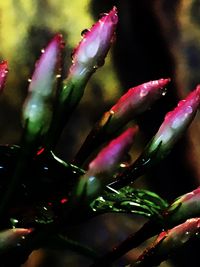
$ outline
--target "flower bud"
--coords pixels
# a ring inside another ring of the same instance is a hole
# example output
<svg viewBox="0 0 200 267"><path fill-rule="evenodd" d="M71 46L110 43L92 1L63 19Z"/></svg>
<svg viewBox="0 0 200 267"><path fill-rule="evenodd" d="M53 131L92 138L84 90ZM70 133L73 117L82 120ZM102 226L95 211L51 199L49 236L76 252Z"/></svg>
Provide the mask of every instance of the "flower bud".
<svg viewBox="0 0 200 267"><path fill-rule="evenodd" d="M119 136L110 142L106 147L102 149L94 160L89 164L89 168L86 174L86 175L91 176L100 176L104 177L113 173L113 172L121 161L123 160L123 158L129 150L133 142L133 139L135 135L138 128L136 127L134 128L130 128L128 129Z"/></svg>
<svg viewBox="0 0 200 267"><path fill-rule="evenodd" d="M80 178L78 194L79 196L84 192L86 196L90 198L96 196L101 190L102 186L107 184L111 181L109 177L112 177L113 172L117 169L118 165L123 159L126 154L129 150L133 142L133 139L135 135L137 128L129 128L118 137L110 142L106 147L102 149L93 161L89 165L88 171Z"/></svg>
<svg viewBox="0 0 200 267"><path fill-rule="evenodd" d="M166 94L166 86L170 81L169 77L168 79L162 79L151 81L145 83L132 88L127 91L108 112L103 116L108 116L108 113L112 115L108 125L106 127L106 131L110 132L120 128L133 119L139 114L147 110L153 103L155 101L162 96Z"/></svg>
<svg viewBox="0 0 200 267"><path fill-rule="evenodd" d="M158 148L159 145L159 156L163 157L164 155L168 153L176 142L185 131L192 121L196 113L200 103L200 85L198 85L195 90L190 93L185 100L181 100L178 104L178 106L172 111L168 113L165 117L164 121L156 134L149 145L149 151L152 152Z"/></svg>
<svg viewBox="0 0 200 267"><path fill-rule="evenodd" d="M13 228L15 229L11 229L5 230L0 232L0 251L5 250L11 247L16 246L18 242L19 242L26 238L24 237L26 236L32 232L32 229L18 228Z"/></svg>
<svg viewBox="0 0 200 267"><path fill-rule="evenodd" d="M0 92L2 92L3 88L4 88L8 72L8 65L7 61L2 61L0 64Z"/></svg>
<svg viewBox="0 0 200 267"><path fill-rule="evenodd" d="M48 131L51 119L52 113L52 99L54 95L53 84L55 80L58 69L59 58L61 50L63 44L63 40L61 35L56 35L44 51L36 65L28 90L28 95L26 100L24 104L23 113L23 119L27 127L28 135L33 136L38 135L44 135Z"/></svg>
<svg viewBox="0 0 200 267"><path fill-rule="evenodd" d="M104 15L100 20L93 25L91 29L87 30L83 35L82 39L78 45L74 50L72 58L73 65L70 69L70 76L74 76L79 79L87 73L93 71L104 64L104 60L107 54L113 40L117 23L118 21L117 10L115 6L109 13Z"/></svg>
<svg viewBox="0 0 200 267"><path fill-rule="evenodd" d="M162 232L157 238L153 246L145 250L145 251L138 259L136 263L136 264L130 266L156 266L158 265L169 257L171 253L173 253L189 241L199 235L200 229L200 218L192 218L166 232Z"/></svg>
<svg viewBox="0 0 200 267"><path fill-rule="evenodd" d="M167 220L169 225L172 224L179 223L189 218L195 217L199 217L200 215L200 187L199 187L191 192L185 194L176 199L169 207L165 213L164 216L166 216L166 220Z"/></svg>

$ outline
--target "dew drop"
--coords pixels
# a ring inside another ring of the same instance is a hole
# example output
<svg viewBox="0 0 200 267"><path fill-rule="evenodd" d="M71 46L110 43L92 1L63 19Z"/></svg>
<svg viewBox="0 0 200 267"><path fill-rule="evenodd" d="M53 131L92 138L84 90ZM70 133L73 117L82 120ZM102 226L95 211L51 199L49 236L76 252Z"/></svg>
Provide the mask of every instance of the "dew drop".
<svg viewBox="0 0 200 267"><path fill-rule="evenodd" d="M85 29L81 32L81 36L84 37L85 37L85 35L91 30Z"/></svg>
<svg viewBox="0 0 200 267"><path fill-rule="evenodd" d="M59 78L61 78L61 74L57 74L56 76L57 80Z"/></svg>
<svg viewBox="0 0 200 267"><path fill-rule="evenodd" d="M48 167L46 166L45 166L42 168L46 171L48 171Z"/></svg>
<svg viewBox="0 0 200 267"><path fill-rule="evenodd" d="M45 51L44 47L42 50L41 48L41 50L42 55Z"/></svg>
<svg viewBox="0 0 200 267"><path fill-rule="evenodd" d="M29 84L32 80L30 77L28 80Z"/></svg>
<svg viewBox="0 0 200 267"><path fill-rule="evenodd" d="M121 163L120 166L121 168L125 168L129 165L125 163Z"/></svg>
<svg viewBox="0 0 200 267"><path fill-rule="evenodd" d="M167 88L163 88L162 91L161 95L164 96L165 96L167 92Z"/></svg>

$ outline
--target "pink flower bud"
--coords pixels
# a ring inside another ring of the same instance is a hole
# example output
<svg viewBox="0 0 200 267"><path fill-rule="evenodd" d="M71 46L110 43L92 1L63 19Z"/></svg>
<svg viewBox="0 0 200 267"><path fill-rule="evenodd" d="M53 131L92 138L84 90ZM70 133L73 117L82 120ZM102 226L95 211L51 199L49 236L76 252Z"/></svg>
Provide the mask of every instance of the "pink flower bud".
<svg viewBox="0 0 200 267"><path fill-rule="evenodd" d="M98 175L105 176L111 174L115 169L117 166L123 159L125 155L129 150L133 142L133 139L136 133L137 129L137 127L133 128L128 129L115 139L110 142L106 147L101 150L97 156L89 165L89 169L87 173L85 174L88 176L100 176Z"/></svg>
<svg viewBox="0 0 200 267"><path fill-rule="evenodd" d="M180 248L186 243L196 236L198 236L200 232L200 218L191 218L193 219L189 219L185 222L169 230L170 231L163 232L158 236L153 246L145 250L143 254L139 257L136 263L136 264L130 266L148 266L147 262L151 262L151 266L158 266L161 262L165 260L169 257L171 253L175 252L176 250Z"/></svg>
<svg viewBox="0 0 200 267"><path fill-rule="evenodd" d="M18 228L13 228L15 229L11 229L5 230L0 232L0 251L16 245L16 244L24 239L25 239L25 237L33 231L32 229Z"/></svg>
<svg viewBox="0 0 200 267"><path fill-rule="evenodd" d="M139 85L128 90L128 92L124 94L112 108L106 114L105 112L104 118L110 114L112 116L109 122L107 129L108 132L113 131L121 127L127 123L137 115L140 114L149 108L153 103L156 100L166 93L166 86L170 81L170 79L161 79L152 81Z"/></svg>
<svg viewBox="0 0 200 267"><path fill-rule="evenodd" d="M192 217L199 217L200 215L200 187L198 187L198 188L192 191L181 196L174 201L167 210L165 214L163 214L167 216L166 220L168 220L170 225L172 223L177 223L185 220Z"/></svg>
<svg viewBox="0 0 200 267"><path fill-rule="evenodd" d="M72 57L73 61L72 60L73 64L70 70L71 75L79 77L85 74L85 73L93 71L104 64L104 60L112 43L116 27L118 20L117 11L116 7L112 7L114 8L107 14L106 14L97 22L84 34L83 33L83 38L75 49Z"/></svg>
<svg viewBox="0 0 200 267"><path fill-rule="evenodd" d="M86 195L88 199L94 199L101 192L102 186L109 183L109 178L117 166L123 159L123 158L130 148L133 142L133 138L136 132L137 128L129 128L123 133L118 137L112 141L103 149L99 153L95 159L89 164L89 168L87 172L81 177L78 185L76 191L76 195L79 197L84 194Z"/></svg>
<svg viewBox="0 0 200 267"><path fill-rule="evenodd" d="M177 107L166 115L164 121L160 127L158 131L152 140L150 146L149 144L149 148L150 152L154 151L160 144L160 151L168 153L167 152L170 150L177 140L183 133L185 131L192 121L196 113L200 103L200 84L196 89L189 94L186 99L179 102Z"/></svg>
<svg viewBox="0 0 200 267"><path fill-rule="evenodd" d="M28 122L28 129L33 135L39 133L43 134L47 132L50 123L52 112L52 99L54 94L53 87L53 83L55 80L59 65L60 55L61 49L63 46L63 40L61 35L56 35L46 48L38 61L29 86L28 92L28 96L25 102L23 112L23 118L25 122Z"/></svg>
<svg viewBox="0 0 200 267"><path fill-rule="evenodd" d="M7 61L2 61L0 64L0 92L2 91L5 85L6 80L8 72L8 66Z"/></svg>

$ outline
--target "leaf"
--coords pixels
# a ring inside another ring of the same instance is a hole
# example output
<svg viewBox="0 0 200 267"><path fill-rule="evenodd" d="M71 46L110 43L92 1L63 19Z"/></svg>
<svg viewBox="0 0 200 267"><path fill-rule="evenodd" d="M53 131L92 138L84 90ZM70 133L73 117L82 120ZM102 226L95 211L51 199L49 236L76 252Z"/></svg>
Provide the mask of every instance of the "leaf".
<svg viewBox="0 0 200 267"><path fill-rule="evenodd" d="M113 193L109 192L104 192L104 194L93 201L90 205L92 209L95 213L116 212L120 213L122 212L127 213L131 213L141 215L148 217L156 216L160 217L163 210L168 206L167 202L154 193L146 190L136 189L129 187L124 188Z"/></svg>

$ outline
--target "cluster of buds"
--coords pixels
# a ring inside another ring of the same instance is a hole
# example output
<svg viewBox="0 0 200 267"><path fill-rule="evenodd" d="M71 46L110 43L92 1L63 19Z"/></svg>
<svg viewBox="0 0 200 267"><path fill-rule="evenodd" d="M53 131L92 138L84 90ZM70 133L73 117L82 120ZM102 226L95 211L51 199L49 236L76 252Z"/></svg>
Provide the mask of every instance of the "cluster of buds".
<svg viewBox="0 0 200 267"><path fill-rule="evenodd" d="M122 171L119 167L129 151L134 140L135 135L138 130L137 126L125 129L126 125L152 106L155 101L166 94L166 87L171 79L166 78L147 82L131 88L104 114L91 131L77 155L74 162L82 165L90 159L89 163L84 171L75 166L66 164L55 156L62 163L63 167L70 166L73 172L78 169L76 182L73 179L71 188L65 188L66 194L70 198L66 213L69 217L77 211L80 206L76 206L77 200L83 200L84 207L90 209L94 200L100 198L106 201L100 194L109 194L108 189L115 191L116 195L120 193L115 189L120 189L131 183L149 167L156 164L170 152L177 141L187 129L194 118L200 104L200 85L185 98L178 103L177 107L166 115L163 122L157 132L136 161ZM12 194L24 177L28 179L26 171L39 154L43 153L54 155L52 151L66 123L69 116L82 97L87 83L93 73L102 65L114 39L116 27L118 21L117 10L114 6L109 13L105 14L88 30L83 33L82 39L74 51L72 57L72 64L65 78L61 76L62 57L61 56L64 45L63 37L59 34L54 37L43 52L37 63L28 88L28 95L23 106L23 118L24 130L19 158L8 190L3 197L0 207L0 217L2 217L11 200ZM149 200L150 194L144 194L146 202L129 201L129 206L139 207L143 202L143 208L147 210L150 204L154 210L149 215L157 213L166 221L166 227L175 227L161 233L156 240L154 245L142 254L134 266L147 266L159 263L163 260L172 252L199 234L200 220L200 188L197 189L178 198L163 212L165 205L158 204L159 209L153 207L157 205L155 193L152 197L153 205ZM17 228L0 232L0 252L14 246L32 233L33 229L23 228ZM8 70L7 62L0 62L0 91L3 90L7 76ZM127 194L130 199L132 194L121 193L125 202L124 207L127 206ZM62 198L61 203L68 203L68 198ZM128 210L139 214L133 209ZM103 149L97 150L104 145ZM96 152L95 158L91 159ZM60 78L59 83L56 78ZM73 198L77 199L75 203Z"/></svg>

